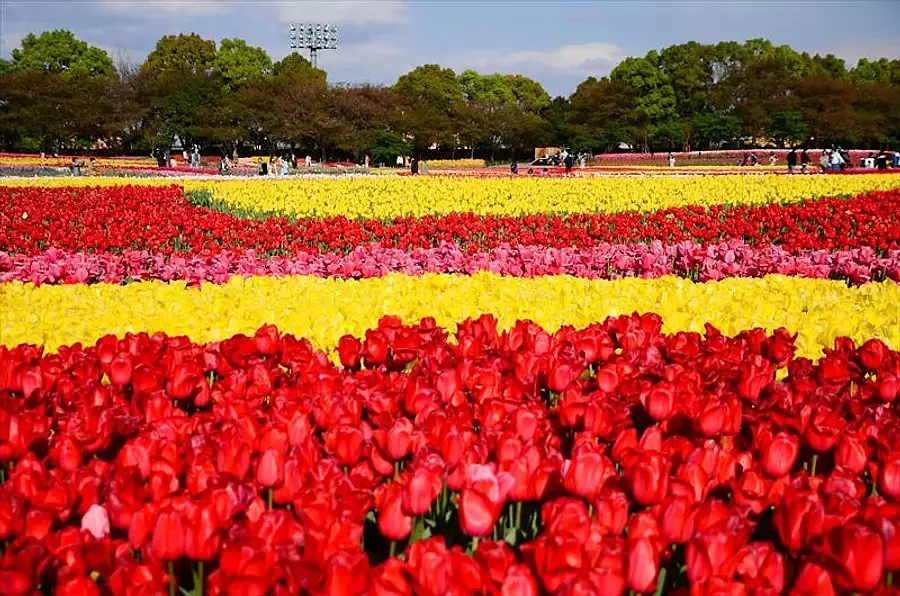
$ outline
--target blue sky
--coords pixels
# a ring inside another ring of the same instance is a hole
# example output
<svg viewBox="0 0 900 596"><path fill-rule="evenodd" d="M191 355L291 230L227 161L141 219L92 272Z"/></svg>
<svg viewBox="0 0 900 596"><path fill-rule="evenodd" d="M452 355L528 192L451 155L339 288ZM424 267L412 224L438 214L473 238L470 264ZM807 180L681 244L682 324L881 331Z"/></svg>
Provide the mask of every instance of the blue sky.
<svg viewBox="0 0 900 596"><path fill-rule="evenodd" d="M289 52L288 25L291 21L319 21L339 24L341 49L321 53L319 65L328 71L330 82L394 83L398 76L419 64L438 63L458 70L473 68L479 71L525 74L541 81L551 94L568 95L587 75L604 76L624 56L645 54L648 50L694 39L706 43L763 37L810 52L833 53L854 64L859 57L900 57L900 0L718 1L570 1L546 0L539 2L432 1L315 1L103 0L0 0L0 34L4 58L27 32L68 27L82 39L106 49L113 57L141 61L162 34L194 31L207 38L240 37L267 50L276 60Z"/></svg>

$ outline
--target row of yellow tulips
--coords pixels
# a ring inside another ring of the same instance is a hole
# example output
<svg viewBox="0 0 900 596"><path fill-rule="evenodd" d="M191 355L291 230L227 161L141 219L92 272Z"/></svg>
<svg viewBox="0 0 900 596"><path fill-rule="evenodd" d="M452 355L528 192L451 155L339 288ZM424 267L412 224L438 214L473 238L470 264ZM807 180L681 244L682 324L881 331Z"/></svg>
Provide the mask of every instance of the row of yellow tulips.
<svg viewBox="0 0 900 596"><path fill-rule="evenodd" d="M889 282L850 287L840 282L776 276L755 279L733 278L718 282L694 283L681 278L598 280L553 276L525 279L484 273L473 276L437 275L409 276L398 274L358 281L299 276L238 278L224 284L187 287L182 283L141 282L128 285L93 285L37 286L15 282L0 285L0 345L43 344L52 349L75 342L92 342L106 334L162 331L202 342L218 340L240 333L250 333L265 323L277 324L283 331L308 338L321 348L332 349L343 334L361 335L387 313L412 322L431 315L443 326L483 313L494 313L504 327L519 319L530 319L551 330L567 324L582 327L609 316L634 312L656 312L664 318L666 331L689 330L702 332L707 320L729 335L756 326L772 329L782 327L799 332L798 346L803 355L815 357L839 335L861 340L878 336L895 349L900 348L900 285Z"/></svg>
<svg viewBox="0 0 900 596"><path fill-rule="evenodd" d="M463 212L504 215L586 213L659 210L664 208L729 204L754 205L791 202L824 196L856 194L871 190L883 190L900 187L900 173L846 176L790 176L776 175L744 176L740 175L643 178L597 177L578 179L414 177L389 177L282 180L274 179L185 179L178 181L186 190L211 189L216 198L233 207L285 215L314 217L339 216L387 219L399 216L423 216ZM113 178L53 179L6 179L3 184L48 186L67 185L172 184L171 179L127 180Z"/></svg>

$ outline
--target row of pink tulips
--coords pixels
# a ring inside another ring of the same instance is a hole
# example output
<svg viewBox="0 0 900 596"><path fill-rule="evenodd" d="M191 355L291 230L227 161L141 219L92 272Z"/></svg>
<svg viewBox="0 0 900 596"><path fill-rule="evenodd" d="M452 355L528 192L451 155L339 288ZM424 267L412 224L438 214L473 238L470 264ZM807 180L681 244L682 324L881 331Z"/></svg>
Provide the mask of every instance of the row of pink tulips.
<svg viewBox="0 0 900 596"><path fill-rule="evenodd" d="M149 279L223 283L233 276L270 275L307 275L350 278L378 277L394 272L416 275L430 272L471 274L483 271L524 277L563 274L588 278L651 277L682 275L701 281L780 274L817 278L841 278L857 284L885 278L900 282L900 250L892 250L881 256L869 247L832 253L824 250L791 253L776 245L753 247L737 240L706 246L688 242L668 246L661 243L626 245L603 244L584 249L505 245L487 252L468 254L455 244L447 244L436 248L405 250L376 246L360 247L347 254L298 254L291 256L262 256L252 252L207 252L191 256L166 256L144 251L127 251L121 254L103 253L67 253L53 248L33 257L0 252L0 282L20 281L38 284L83 283L116 283Z"/></svg>

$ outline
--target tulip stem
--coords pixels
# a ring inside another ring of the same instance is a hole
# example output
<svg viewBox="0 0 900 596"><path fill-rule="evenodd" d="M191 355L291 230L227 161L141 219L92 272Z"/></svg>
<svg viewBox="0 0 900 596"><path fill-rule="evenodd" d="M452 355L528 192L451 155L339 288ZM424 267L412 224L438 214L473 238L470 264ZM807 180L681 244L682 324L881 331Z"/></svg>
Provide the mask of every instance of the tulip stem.
<svg viewBox="0 0 900 596"><path fill-rule="evenodd" d="M811 461L810 471L810 475L815 477L816 473L816 469L817 465L818 454L813 454Z"/></svg>
<svg viewBox="0 0 900 596"><path fill-rule="evenodd" d="M657 586L655 592L655 596L660 596L664 593L664 589L667 571L667 567L662 567L659 572Z"/></svg>
<svg viewBox="0 0 900 596"><path fill-rule="evenodd" d="M268 509L271 511L273 508L273 492L272 488L268 488Z"/></svg>
<svg viewBox="0 0 900 596"><path fill-rule="evenodd" d="M886 576L886 584L889 588L893 586L893 572L889 571Z"/></svg>
<svg viewBox="0 0 900 596"><path fill-rule="evenodd" d="M475 553L478 547L480 541L480 537L477 536L472 538L472 553Z"/></svg>
<svg viewBox="0 0 900 596"><path fill-rule="evenodd" d="M521 528L522 506L522 502L520 501L516 503L515 523L515 527L518 532Z"/></svg>
<svg viewBox="0 0 900 596"><path fill-rule="evenodd" d="M169 587L169 596L175 596L176 592L176 580L174 570L174 562L169 560L168 565Z"/></svg>
<svg viewBox="0 0 900 596"><path fill-rule="evenodd" d="M194 578L194 596L203 596L204 578L204 565L203 561L198 562L198 563Z"/></svg>
<svg viewBox="0 0 900 596"><path fill-rule="evenodd" d="M393 540L390 543L390 548L389 553L390 557L394 557L396 553L397 546L397 542Z"/></svg>

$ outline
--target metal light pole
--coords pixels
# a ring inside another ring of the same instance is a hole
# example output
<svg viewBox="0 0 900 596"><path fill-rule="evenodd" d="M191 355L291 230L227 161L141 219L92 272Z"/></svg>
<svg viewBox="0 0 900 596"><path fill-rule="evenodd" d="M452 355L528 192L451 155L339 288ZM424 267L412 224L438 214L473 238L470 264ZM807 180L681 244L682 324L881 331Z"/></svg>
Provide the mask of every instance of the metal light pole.
<svg viewBox="0 0 900 596"><path fill-rule="evenodd" d="M317 56L319 50L337 49L338 37L337 26L332 24L290 23L290 49L308 49L310 54L310 62L313 67L317 69Z"/></svg>

